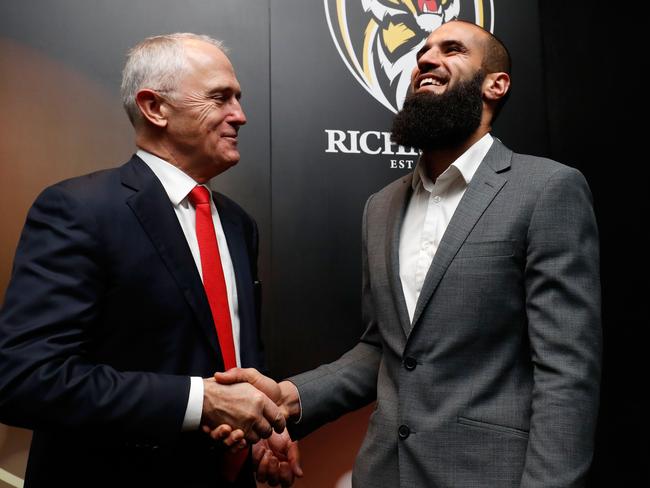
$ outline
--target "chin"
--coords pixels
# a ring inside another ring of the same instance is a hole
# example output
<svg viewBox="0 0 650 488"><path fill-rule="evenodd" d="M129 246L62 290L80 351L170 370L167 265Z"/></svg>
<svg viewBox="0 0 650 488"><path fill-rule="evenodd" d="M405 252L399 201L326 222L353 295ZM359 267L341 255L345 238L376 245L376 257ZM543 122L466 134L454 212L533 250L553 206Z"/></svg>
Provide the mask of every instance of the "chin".
<svg viewBox="0 0 650 488"><path fill-rule="evenodd" d="M237 157L233 157L227 160L225 164L228 168L236 165L240 161L240 157L238 153L236 156Z"/></svg>
<svg viewBox="0 0 650 488"><path fill-rule="evenodd" d="M218 174L222 173L232 167L236 165L239 161L239 155L227 158L221 157L217 159L213 162L213 165Z"/></svg>

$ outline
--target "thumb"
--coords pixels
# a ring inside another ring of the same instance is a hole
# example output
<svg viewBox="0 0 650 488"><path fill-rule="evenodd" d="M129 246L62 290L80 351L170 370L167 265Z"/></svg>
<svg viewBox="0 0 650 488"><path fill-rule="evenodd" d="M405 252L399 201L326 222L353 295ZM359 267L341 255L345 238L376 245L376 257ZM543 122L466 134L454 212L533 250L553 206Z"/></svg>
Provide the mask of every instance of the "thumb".
<svg viewBox="0 0 650 488"><path fill-rule="evenodd" d="M233 368L229 370L224 372L216 372L214 375L215 380L220 384L224 384L227 385L244 382L248 382L248 376L244 370L240 368Z"/></svg>

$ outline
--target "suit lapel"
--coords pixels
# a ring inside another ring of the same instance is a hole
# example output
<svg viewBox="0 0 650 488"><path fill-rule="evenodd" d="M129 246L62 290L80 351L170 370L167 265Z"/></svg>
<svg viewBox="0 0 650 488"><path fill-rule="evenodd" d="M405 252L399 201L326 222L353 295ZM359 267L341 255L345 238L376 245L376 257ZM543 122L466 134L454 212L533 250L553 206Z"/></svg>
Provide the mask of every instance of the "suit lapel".
<svg viewBox="0 0 650 488"><path fill-rule="evenodd" d="M221 196L217 193L213 192L213 196L225 235L234 269L237 281L238 289L241 287L239 285L241 270L250 269L248 257L246 250L247 248L241 223L238 219L234 218L232 212L229 212Z"/></svg>
<svg viewBox="0 0 650 488"><path fill-rule="evenodd" d="M206 295L194 260L170 201L162 185L145 163L135 157L122 168L122 183L137 191L127 199L127 203L134 213L156 249L169 272L175 280L193 312L210 345L221 360L217 337Z"/></svg>
<svg viewBox="0 0 650 488"><path fill-rule="evenodd" d="M386 244L385 248L386 252L386 261L388 276L401 326L407 336L410 329L410 323L402 286L399 274L399 241L401 228L410 197L412 193L411 180L412 182L412 174L402 179L402 183L393 194L388 211L387 221Z"/></svg>
<svg viewBox="0 0 650 488"><path fill-rule="evenodd" d="M450 264L478 220L507 181L499 172L509 168L512 153L496 139L477 170L451 219L429 268L415 310L411 329L415 327L423 311L436 289Z"/></svg>

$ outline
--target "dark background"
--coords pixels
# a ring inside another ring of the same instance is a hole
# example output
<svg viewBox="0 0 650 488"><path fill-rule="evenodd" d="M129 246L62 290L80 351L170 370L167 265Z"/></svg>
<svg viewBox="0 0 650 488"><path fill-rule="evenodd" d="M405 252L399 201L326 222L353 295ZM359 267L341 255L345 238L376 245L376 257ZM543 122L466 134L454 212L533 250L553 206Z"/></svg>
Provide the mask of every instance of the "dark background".
<svg viewBox="0 0 650 488"><path fill-rule="evenodd" d="M355 343L361 332L359 317L360 263L360 220L365 198L406 171L390 168L390 156L355 154L326 154L325 129L387 131L393 115L376 101L354 80L336 51L325 20L323 2L294 0L239 1L235 0L122 0L102 1L60 0L56 1L4 2L0 5L0 215L0 301L5 291L15 246L28 207L40 190L56 180L124 162L133 150L131 130L119 102L120 71L128 48L148 35L180 31L203 33L225 40L244 92L243 104L250 123L240 131L242 160L237 167L218 177L213 185L239 202L259 221L262 242L260 262L264 291L264 334L270 371L279 378L334 359ZM645 361L648 320L641 320L645 286L632 284L637 276L643 284L645 219L641 188L643 156L639 154L641 124L628 122L643 100L638 73L646 57L626 5L602 1L539 1L495 0L495 32L511 49L514 61L513 93L493 132L515 151L547 156L582 170L592 188L601 235L605 359L596 451L589 487L647 487L648 448L641 396L647 383ZM4 442L0 434L0 466L17 473L26 440L20 431L9 430ZM308 470L303 486L322 486ZM334 449L326 441L318 443L328 457Z"/></svg>
<svg viewBox="0 0 650 488"><path fill-rule="evenodd" d="M568 2L545 0L540 2L549 136L548 156L578 168L586 175L593 192L601 239L601 276L603 303L604 361L600 411L595 454L588 487L633 487L650 486L648 471L648 430L644 419L648 411L646 398L648 342L650 338L647 316L645 246L646 209L645 173L641 131L645 129L645 89L641 89L640 66L647 61L638 57L640 46L647 46L647 41L641 41L641 20L630 10L616 14L612 10L621 5L603 1L587 2Z"/></svg>

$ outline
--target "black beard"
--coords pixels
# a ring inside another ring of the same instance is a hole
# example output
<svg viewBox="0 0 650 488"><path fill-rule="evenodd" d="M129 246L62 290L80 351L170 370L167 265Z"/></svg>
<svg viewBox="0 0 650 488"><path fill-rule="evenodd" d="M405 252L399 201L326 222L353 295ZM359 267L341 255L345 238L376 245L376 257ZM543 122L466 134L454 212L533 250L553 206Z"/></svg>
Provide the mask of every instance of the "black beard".
<svg viewBox="0 0 650 488"><path fill-rule="evenodd" d="M455 86L440 94L429 92L415 93L409 94L406 98L402 109L394 118L391 131L391 140L396 144L407 147L412 147L423 150L446 149L459 146L473 134L480 125L482 110L482 84L485 77L483 70L479 70L472 79L460 82Z"/></svg>

